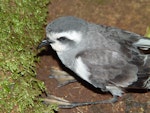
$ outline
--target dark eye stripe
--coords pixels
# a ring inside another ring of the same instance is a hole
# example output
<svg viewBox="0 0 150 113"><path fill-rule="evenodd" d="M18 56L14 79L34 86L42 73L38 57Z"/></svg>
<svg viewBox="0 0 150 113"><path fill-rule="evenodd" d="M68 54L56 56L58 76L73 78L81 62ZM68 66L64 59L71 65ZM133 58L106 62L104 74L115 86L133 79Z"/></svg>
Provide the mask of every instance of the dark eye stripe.
<svg viewBox="0 0 150 113"><path fill-rule="evenodd" d="M59 41L63 41L70 40L65 37L60 37L56 39Z"/></svg>

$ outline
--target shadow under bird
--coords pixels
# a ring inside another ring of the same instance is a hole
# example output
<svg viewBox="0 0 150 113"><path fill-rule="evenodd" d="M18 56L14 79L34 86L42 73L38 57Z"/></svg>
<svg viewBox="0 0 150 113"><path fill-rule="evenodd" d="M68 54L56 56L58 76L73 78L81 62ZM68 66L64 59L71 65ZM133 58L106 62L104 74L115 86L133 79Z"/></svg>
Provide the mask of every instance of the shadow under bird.
<svg viewBox="0 0 150 113"><path fill-rule="evenodd" d="M126 88L133 87L136 89L150 89L150 54L142 52L144 51L148 51L150 47L150 39L139 35L135 33L112 27L90 23L82 19L71 16L64 16L66 17L61 17L53 21L47 25L46 30L46 39L42 41L38 48L40 48L44 46L49 45L55 50L62 63L68 68L74 72L78 76L89 83L95 87L100 89L105 92L110 92L113 96L113 98L109 100L105 100L94 102L73 103L69 105L59 106L65 108L73 107L92 104L105 103L112 103L117 101L118 97L121 97L124 92Z"/></svg>

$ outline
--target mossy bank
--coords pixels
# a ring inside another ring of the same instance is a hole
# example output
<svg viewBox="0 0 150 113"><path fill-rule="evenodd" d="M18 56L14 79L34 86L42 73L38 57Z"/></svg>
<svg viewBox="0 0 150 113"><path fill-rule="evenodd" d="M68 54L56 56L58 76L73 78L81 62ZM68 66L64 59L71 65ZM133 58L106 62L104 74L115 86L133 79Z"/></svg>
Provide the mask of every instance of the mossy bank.
<svg viewBox="0 0 150 113"><path fill-rule="evenodd" d="M57 109L56 105L51 105L47 106L42 103L39 96L45 89L44 83L40 81L35 78L36 73L35 68L35 62L39 59L35 57L36 55L36 47L41 38L44 36L44 31L43 27L45 23L45 19L47 14L47 5L49 2L49 0L42 0L44 1L36 0L1 0L0 5L0 42L0 113L27 113L25 112L32 113L40 113L44 112L49 113L53 113L53 109Z"/></svg>

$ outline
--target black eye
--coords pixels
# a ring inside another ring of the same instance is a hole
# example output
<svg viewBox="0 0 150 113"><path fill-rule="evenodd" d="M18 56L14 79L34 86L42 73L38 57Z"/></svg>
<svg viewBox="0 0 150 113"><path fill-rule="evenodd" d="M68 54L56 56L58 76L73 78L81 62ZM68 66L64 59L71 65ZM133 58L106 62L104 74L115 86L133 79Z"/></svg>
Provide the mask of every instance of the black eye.
<svg viewBox="0 0 150 113"><path fill-rule="evenodd" d="M65 37L61 37L56 40L60 41L66 41L68 39Z"/></svg>

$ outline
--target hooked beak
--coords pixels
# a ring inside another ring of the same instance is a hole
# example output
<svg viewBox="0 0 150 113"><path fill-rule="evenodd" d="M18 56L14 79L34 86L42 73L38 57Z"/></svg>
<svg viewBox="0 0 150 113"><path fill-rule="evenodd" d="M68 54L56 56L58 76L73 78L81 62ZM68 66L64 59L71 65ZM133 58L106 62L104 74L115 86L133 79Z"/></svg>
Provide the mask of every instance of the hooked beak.
<svg viewBox="0 0 150 113"><path fill-rule="evenodd" d="M51 44L49 43L54 43L54 41L50 40L45 40L47 39L43 40L38 46L37 49L39 49L45 46L47 46Z"/></svg>

